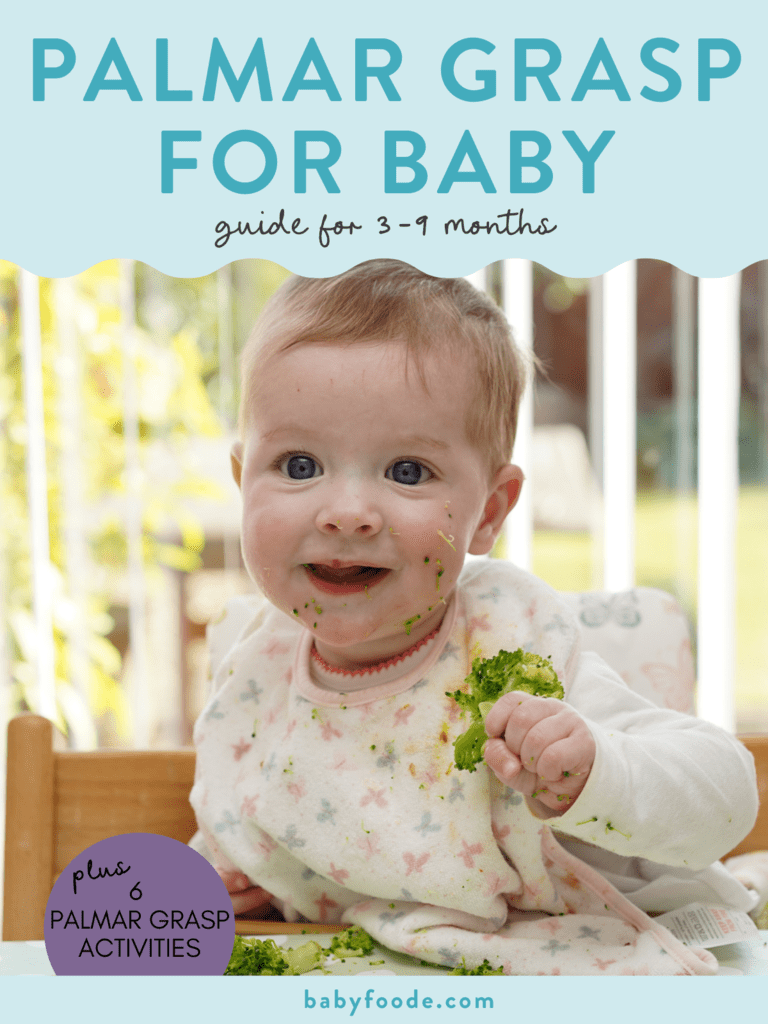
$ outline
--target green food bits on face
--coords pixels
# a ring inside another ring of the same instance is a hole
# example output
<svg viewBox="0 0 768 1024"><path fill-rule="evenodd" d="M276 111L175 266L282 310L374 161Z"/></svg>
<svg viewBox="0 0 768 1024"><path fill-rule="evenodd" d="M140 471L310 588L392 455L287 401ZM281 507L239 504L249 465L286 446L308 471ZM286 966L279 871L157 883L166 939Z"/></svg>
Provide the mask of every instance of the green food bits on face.
<svg viewBox="0 0 768 1024"><path fill-rule="evenodd" d="M430 560L428 556L425 556L424 561L425 564L428 564Z"/></svg>
<svg viewBox="0 0 768 1024"><path fill-rule="evenodd" d="M297 616L298 616L299 613L297 609L294 608L293 610L293 614Z"/></svg>

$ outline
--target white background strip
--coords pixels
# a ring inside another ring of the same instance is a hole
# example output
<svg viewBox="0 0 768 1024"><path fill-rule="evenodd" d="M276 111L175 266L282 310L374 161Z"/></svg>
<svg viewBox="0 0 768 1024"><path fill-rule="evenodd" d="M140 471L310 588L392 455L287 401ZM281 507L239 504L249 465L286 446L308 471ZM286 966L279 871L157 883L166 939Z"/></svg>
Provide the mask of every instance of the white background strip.
<svg viewBox="0 0 768 1024"><path fill-rule="evenodd" d="M636 471L636 266L632 260L612 270L603 277L603 424L604 562L603 585L608 591L623 591L633 586L635 577L635 532L634 527Z"/></svg>
<svg viewBox="0 0 768 1024"><path fill-rule="evenodd" d="M523 397L519 413L516 439L513 457L514 462L522 468L526 478L517 506L504 523L507 559L529 572L532 564L533 518L532 488L533 482L532 452L534 415L534 381L532 375ZM518 259L503 260L503 298L504 312L512 327L516 342L523 351L530 355L533 345L533 265L530 261Z"/></svg>
<svg viewBox="0 0 768 1024"><path fill-rule="evenodd" d="M27 428L27 456L26 465L30 526L35 637L35 664L37 680L37 712L53 720L56 716L54 644L53 639L47 486L39 291L39 279L29 271L20 270L20 307L24 385L24 398Z"/></svg>
<svg viewBox="0 0 768 1024"><path fill-rule="evenodd" d="M136 361L134 264L132 260L120 260L120 302L122 322L123 371L123 422L125 451L126 529L128 557L129 609L129 640L131 660L131 674L130 703L133 727L133 745L140 748L149 747L149 708L150 704L146 628L146 584L143 555L143 481L139 437L139 385Z"/></svg>
<svg viewBox="0 0 768 1024"><path fill-rule="evenodd" d="M733 697L735 645L735 549L738 490L738 402L740 387L740 353L739 330L740 279L739 274L721 279L699 279L699 380L698 451L699 467L698 490L699 529L698 552L698 670L697 715L730 730L735 728Z"/></svg>

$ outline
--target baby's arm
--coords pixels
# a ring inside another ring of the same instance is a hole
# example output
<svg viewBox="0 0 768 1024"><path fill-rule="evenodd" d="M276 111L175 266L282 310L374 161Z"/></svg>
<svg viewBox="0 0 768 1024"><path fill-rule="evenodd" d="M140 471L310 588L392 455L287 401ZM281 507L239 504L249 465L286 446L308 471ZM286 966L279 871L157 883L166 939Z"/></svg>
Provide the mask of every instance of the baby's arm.
<svg viewBox="0 0 768 1024"><path fill-rule="evenodd" d="M595 745L594 760L577 798L558 816L548 818L556 830L620 854L700 870L727 854L750 831L756 818L758 802L753 761L748 751L729 733L703 720L659 708L629 689L610 667L595 654L583 653L566 694L567 705L587 726ZM490 712L486 720L498 728Z"/></svg>

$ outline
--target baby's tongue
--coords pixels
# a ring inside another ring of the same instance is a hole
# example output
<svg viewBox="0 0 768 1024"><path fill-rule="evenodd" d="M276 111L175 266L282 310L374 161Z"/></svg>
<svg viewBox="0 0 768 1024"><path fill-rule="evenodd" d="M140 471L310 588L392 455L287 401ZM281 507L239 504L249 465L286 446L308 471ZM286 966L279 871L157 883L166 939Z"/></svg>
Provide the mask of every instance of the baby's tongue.
<svg viewBox="0 0 768 1024"><path fill-rule="evenodd" d="M363 580L372 577L383 570L370 566L358 565L336 568L324 565L314 564L312 568L313 573L320 578L332 582L347 582L357 580Z"/></svg>

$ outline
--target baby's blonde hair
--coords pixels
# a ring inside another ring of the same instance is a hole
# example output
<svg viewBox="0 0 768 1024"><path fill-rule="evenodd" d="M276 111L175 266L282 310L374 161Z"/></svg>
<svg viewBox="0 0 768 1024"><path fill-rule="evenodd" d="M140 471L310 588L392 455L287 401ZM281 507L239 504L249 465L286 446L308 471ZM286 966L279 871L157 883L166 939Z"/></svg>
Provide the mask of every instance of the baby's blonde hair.
<svg viewBox="0 0 768 1024"><path fill-rule="evenodd" d="M424 371L427 355L437 353L456 360L467 355L474 369L466 428L468 438L486 458L491 474L511 460L521 397L528 377L528 361L515 343L508 322L497 305L463 278L435 278L397 260L381 259L365 262L334 278L291 277L270 297L241 355L242 392L240 410L240 431L244 434L250 411L258 400L258 368L273 356L298 346L310 344L352 344L389 341L405 344L407 361L412 356L422 385L429 391L429 381Z"/></svg>

